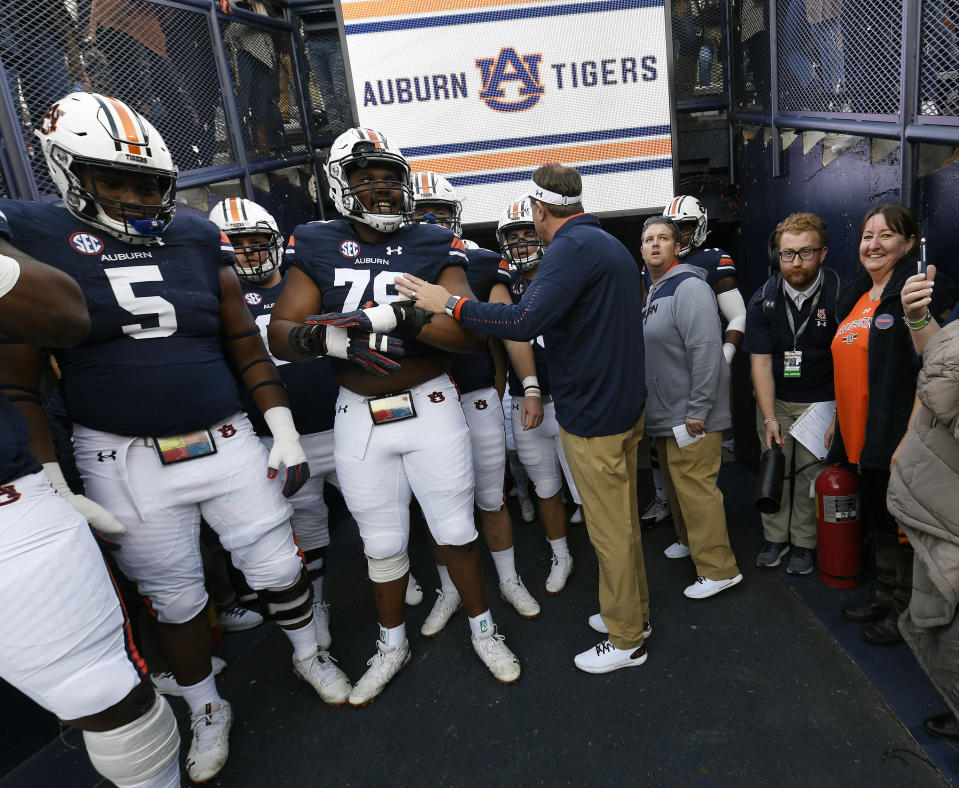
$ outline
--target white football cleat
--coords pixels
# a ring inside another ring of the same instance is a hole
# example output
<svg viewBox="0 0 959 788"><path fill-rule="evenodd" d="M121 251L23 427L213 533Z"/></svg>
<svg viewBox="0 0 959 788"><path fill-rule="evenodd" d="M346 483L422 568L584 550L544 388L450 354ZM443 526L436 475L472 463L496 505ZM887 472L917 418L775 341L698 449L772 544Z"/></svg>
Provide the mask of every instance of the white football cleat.
<svg viewBox="0 0 959 788"><path fill-rule="evenodd" d="M499 634L495 624L490 634L479 638L471 637L472 644L475 651L496 679L503 684L511 684L519 679L521 671L519 660L505 644L505 637Z"/></svg>
<svg viewBox="0 0 959 788"><path fill-rule="evenodd" d="M545 586L548 593L552 595L560 593L565 587L568 579L573 571L574 565L572 556L568 555L560 557L554 554L551 561L551 568Z"/></svg>
<svg viewBox="0 0 959 788"><path fill-rule="evenodd" d="M667 558L674 559L687 558L691 553L690 548L677 541L673 543L664 550L664 554Z"/></svg>
<svg viewBox="0 0 959 788"><path fill-rule="evenodd" d="M263 616L254 611L237 604L226 610L217 613L217 623L224 632L236 632L245 631L260 626L264 621Z"/></svg>
<svg viewBox="0 0 959 788"><path fill-rule="evenodd" d="M438 597L420 630L423 637L435 637L444 629L451 618L462 606L462 601L457 591L445 593L437 588Z"/></svg>
<svg viewBox="0 0 959 788"><path fill-rule="evenodd" d="M525 587L521 579L518 575L511 579L499 584L501 598L513 607L519 615L526 619L532 619L538 617L541 611L540 606Z"/></svg>
<svg viewBox="0 0 959 788"><path fill-rule="evenodd" d="M352 686L344 672L336 665L334 660L327 651L318 647L317 652L311 658L301 661L293 659L294 674L312 686L323 701L329 705L336 707L346 703L352 690Z"/></svg>
<svg viewBox="0 0 959 788"><path fill-rule="evenodd" d="M233 720L232 710L229 702L224 701L216 706L207 704L205 713L191 716L192 740L186 760L187 774L194 783L204 783L212 780L219 775L227 761L229 753L228 737Z"/></svg>
<svg viewBox="0 0 959 788"><path fill-rule="evenodd" d="M411 660L411 654L408 640L404 641L400 646L390 649L383 645L381 641L377 640L377 652L367 663L368 669L355 685L349 695L349 701L352 706L364 706L377 697L400 670L406 666Z"/></svg>

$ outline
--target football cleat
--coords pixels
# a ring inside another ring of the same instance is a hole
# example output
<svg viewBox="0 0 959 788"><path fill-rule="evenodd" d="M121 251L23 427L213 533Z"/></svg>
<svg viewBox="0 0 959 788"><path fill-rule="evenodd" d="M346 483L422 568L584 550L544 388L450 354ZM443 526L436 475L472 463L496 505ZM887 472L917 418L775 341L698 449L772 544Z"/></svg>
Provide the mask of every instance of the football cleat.
<svg viewBox="0 0 959 788"><path fill-rule="evenodd" d="M206 783L217 777L224 767L229 756L229 734L233 720L232 710L229 702L223 701L217 705L207 704L204 713L191 715L192 740L186 760L187 774L194 783Z"/></svg>
<svg viewBox="0 0 959 788"><path fill-rule="evenodd" d="M423 624L420 631L424 637L435 637L444 629L451 618L462 606L462 601L459 595L455 590L447 593L437 589L437 600Z"/></svg>
<svg viewBox="0 0 959 788"><path fill-rule="evenodd" d="M495 624L491 633L481 637L470 637L474 650L496 679L503 684L512 684L520 678L521 668L518 658L506 645L504 636L499 634Z"/></svg>
<svg viewBox="0 0 959 788"><path fill-rule="evenodd" d="M310 684L324 702L334 707L344 705L350 696L352 686L344 672L336 665L334 660L329 653L318 646L317 651L311 658L301 661L294 658L293 662L294 672L296 676Z"/></svg>
<svg viewBox="0 0 959 788"><path fill-rule="evenodd" d="M526 619L532 619L538 617L541 611L540 606L525 587L520 577L518 575L513 578L499 584L501 598L513 607L519 615Z"/></svg>
<svg viewBox="0 0 959 788"><path fill-rule="evenodd" d="M352 706L364 706L376 698L396 675L401 670L411 661L411 654L408 640L404 641L400 646L390 649L377 639L377 652L367 663L368 669L355 685L349 695L349 701Z"/></svg>

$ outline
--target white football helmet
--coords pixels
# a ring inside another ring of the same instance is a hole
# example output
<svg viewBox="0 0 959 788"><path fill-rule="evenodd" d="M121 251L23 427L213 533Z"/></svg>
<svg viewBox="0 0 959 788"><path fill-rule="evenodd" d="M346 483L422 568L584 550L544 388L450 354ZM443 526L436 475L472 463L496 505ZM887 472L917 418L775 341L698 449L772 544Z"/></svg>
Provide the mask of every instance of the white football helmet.
<svg viewBox="0 0 959 788"><path fill-rule="evenodd" d="M324 169L328 180L330 197L341 214L351 219L362 223L381 233L393 233L409 219L413 205L410 167L400 151L392 146L383 135L373 130L364 128L351 128L337 137L332 146ZM353 168L369 166L370 162L396 170L396 180L367 182L352 187L349 183L349 173ZM383 190L400 190L402 195L400 207L382 202L379 207L386 210L371 210L364 205L361 196Z"/></svg>
<svg viewBox="0 0 959 788"><path fill-rule="evenodd" d="M704 242L708 233L707 226L707 210L697 198L687 195L681 195L673 198L663 211L663 215L672 219L679 228L681 248L679 254L680 259L686 257L692 250L701 246Z"/></svg>
<svg viewBox="0 0 959 788"><path fill-rule="evenodd" d="M448 180L432 171L422 171L413 174L413 190L414 212L418 213L426 208L426 214L416 222L438 224L448 227L459 238L462 234L462 204ZM430 215L427 207L434 205L447 207L453 216L450 220Z"/></svg>
<svg viewBox="0 0 959 788"><path fill-rule="evenodd" d="M506 234L511 230L531 229L535 234L535 228L528 196L525 196L509 205L498 223L496 234L500 249L505 259L521 272L531 270L537 267L544 253L544 248L537 234L535 241L515 241L511 244L507 242Z"/></svg>
<svg viewBox="0 0 959 788"><path fill-rule="evenodd" d="M78 92L68 95L51 106L36 132L54 184L67 209L79 219L126 243L146 245L162 244L161 235L174 216L177 171L163 139L149 121L122 101L98 94ZM159 206L114 199L98 193L93 185L86 187L82 177L90 166L155 178L162 198ZM121 220L111 218L105 209L121 210Z"/></svg>
<svg viewBox="0 0 959 788"><path fill-rule="evenodd" d="M283 253L283 240L274 217L261 206L253 201L236 197L229 197L216 205L210 213L209 219L220 228L230 240L237 254L244 254L246 266L238 260L233 266L240 279L253 284L265 281L281 264ZM255 234L266 236L268 241L252 244L241 237ZM258 264L250 263L259 257L262 262ZM266 253L266 259L262 258L262 253Z"/></svg>

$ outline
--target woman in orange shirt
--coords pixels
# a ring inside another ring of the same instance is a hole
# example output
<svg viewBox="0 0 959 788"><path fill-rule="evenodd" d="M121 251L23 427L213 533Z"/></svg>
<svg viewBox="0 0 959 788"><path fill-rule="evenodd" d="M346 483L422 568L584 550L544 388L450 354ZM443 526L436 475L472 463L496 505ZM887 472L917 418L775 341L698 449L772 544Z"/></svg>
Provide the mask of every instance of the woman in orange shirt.
<svg viewBox="0 0 959 788"><path fill-rule="evenodd" d="M901 642L896 619L908 603L911 586L912 551L908 544L900 544L897 525L885 506L891 456L906 430L914 399L919 360L914 352L910 336L915 327L906 322L899 294L907 278L917 272L919 224L910 209L896 203L873 207L864 217L860 230L860 270L857 279L843 291L837 311L842 317L832 345L837 413L837 428L829 459L843 460L856 467L859 483L864 544L874 557L876 574L875 597L864 604L845 607L842 614L848 621L873 622L862 630L862 639L871 644L882 645ZM955 285L946 278L938 280L931 313L942 314L956 299Z"/></svg>

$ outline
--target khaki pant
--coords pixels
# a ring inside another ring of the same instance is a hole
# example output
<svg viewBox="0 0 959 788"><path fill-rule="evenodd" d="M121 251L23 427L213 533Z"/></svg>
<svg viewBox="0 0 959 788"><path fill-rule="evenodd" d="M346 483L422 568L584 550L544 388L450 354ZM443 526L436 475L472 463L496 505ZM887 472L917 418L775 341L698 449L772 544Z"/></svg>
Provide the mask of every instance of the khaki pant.
<svg viewBox="0 0 959 788"><path fill-rule="evenodd" d="M659 460L670 504L675 529L680 542L689 546L698 575L711 580L722 580L734 577L739 573L735 557L729 544L722 494L716 485L721 459L722 432L710 432L702 439L680 449L674 436L656 438Z"/></svg>
<svg viewBox="0 0 959 788"><path fill-rule="evenodd" d="M634 649L643 644L643 622L649 620L649 597L641 538L640 518L637 484L637 447L643 435L644 416L631 429L618 435L589 438L572 435L561 429L561 439L575 482L582 499L587 529L599 561L599 592L600 612L609 630L610 644L619 649Z"/></svg>
<svg viewBox="0 0 959 788"><path fill-rule="evenodd" d="M803 471L793 480L786 479L783 486L780 510L774 514L762 514L764 536L767 540L777 543L791 542L794 546L815 549L817 544L815 498L810 496L811 484L825 466L816 462L816 456L789 434L788 429L810 405L809 403L794 403L775 399L775 412L780 428L780 433L785 440L781 448L785 459L785 473L787 477L793 470L793 450L795 446L795 467L802 467L810 463L815 463ZM757 429L761 446L765 450L765 429L762 423L762 415L757 406ZM789 497L790 484L794 484L791 523Z"/></svg>

